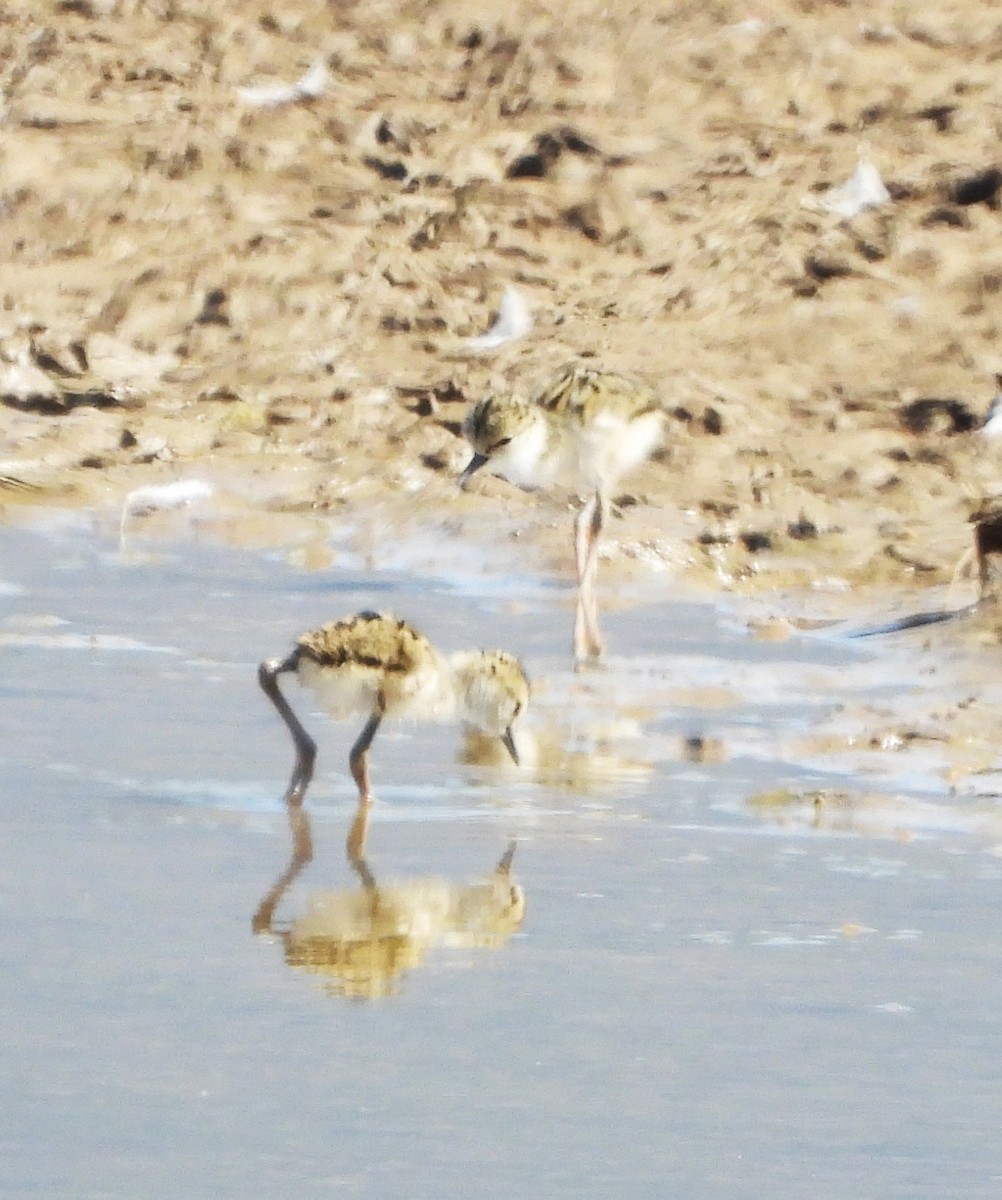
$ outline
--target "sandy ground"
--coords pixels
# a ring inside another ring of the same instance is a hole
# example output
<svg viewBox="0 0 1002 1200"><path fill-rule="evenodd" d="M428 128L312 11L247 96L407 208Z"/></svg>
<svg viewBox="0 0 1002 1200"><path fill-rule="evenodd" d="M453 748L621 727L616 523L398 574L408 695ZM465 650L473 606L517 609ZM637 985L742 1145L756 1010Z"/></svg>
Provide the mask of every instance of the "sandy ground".
<svg viewBox="0 0 1002 1200"><path fill-rule="evenodd" d="M467 406L495 386L531 387L575 354L644 376L657 386L672 417L664 452L627 482L608 539L606 573L667 566L684 585L750 591L942 585L971 541L970 511L996 482L1001 451L976 432L997 387L1002 251L998 149L1002 120L1002 18L994 3L815 2L638 4L413 2L196 4L185 0L11 0L0 15L0 294L0 504L90 504L115 511L133 488L194 479L210 482L237 538L304 544L319 518L362 515L400 535L416 522L437 523L480 548L515 537L570 575L569 496L531 495L484 476L467 496L454 482L469 453L458 432ZM492 352L471 350L466 339L487 329L506 287L515 286L534 308L533 332ZM828 204L863 160L886 184L887 201L848 220ZM256 90L304 81L286 103Z"/></svg>

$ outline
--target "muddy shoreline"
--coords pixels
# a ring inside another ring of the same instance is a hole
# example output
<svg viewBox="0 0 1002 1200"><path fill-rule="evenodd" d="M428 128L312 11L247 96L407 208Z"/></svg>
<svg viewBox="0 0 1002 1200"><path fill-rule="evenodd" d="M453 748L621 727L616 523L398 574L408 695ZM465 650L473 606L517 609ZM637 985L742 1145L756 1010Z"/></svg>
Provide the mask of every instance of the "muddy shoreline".
<svg viewBox="0 0 1002 1200"><path fill-rule="evenodd" d="M90 506L114 519L134 489L198 479L213 487L211 514L227 538L310 549L322 567L327 524L439 528L477 548L506 540L534 547L543 566L569 573L571 494L532 495L487 478L462 497L454 484L468 454L458 430L468 406L493 387L530 388L566 359L582 355L651 380L672 416L663 452L624 483L605 548L605 582L656 569L679 585L765 595L783 590L905 592L946 584L972 537L968 516L998 484L998 449L977 432L997 385L1000 175L995 166L1002 97L995 68L1002 31L986 6L958 2L915 16L887 3L858 9L787 2L752 20L740 5L680 6L665 14L576 3L574 27L543 5L306 5L278 16L262 2L213 10L96 1L40 14L18 2L5 15L2 308L0 328L0 506L9 521L26 505ZM533 331L492 351L473 351L467 339L487 329L507 286L515 286L534 310ZM848 218L828 201L865 161L886 185L886 201ZM294 82L316 67L324 85L287 103L258 104L246 89Z"/></svg>

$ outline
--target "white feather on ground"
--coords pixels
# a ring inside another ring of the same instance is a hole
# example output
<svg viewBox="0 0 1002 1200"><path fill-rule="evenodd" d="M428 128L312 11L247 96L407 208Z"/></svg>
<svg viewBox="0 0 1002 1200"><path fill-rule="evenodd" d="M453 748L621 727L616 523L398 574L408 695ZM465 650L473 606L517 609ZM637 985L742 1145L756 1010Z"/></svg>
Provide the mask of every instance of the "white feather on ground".
<svg viewBox="0 0 1002 1200"><path fill-rule="evenodd" d="M853 175L842 185L832 188L822 196L819 202L823 208L845 219L851 219L868 209L890 203L892 198L875 167L865 159L860 161Z"/></svg>
<svg viewBox="0 0 1002 1200"><path fill-rule="evenodd" d="M533 324L531 310L527 300L517 289L509 285L504 291L496 318L489 328L484 334L468 338L465 344L468 349L476 351L487 351L495 349L511 341L525 336L531 331Z"/></svg>
<svg viewBox="0 0 1002 1200"><path fill-rule="evenodd" d="M291 84L266 84L237 87L237 94L243 102L253 107L276 107L297 102L304 99L319 99L327 89L329 80L326 64L323 59L318 59L300 79Z"/></svg>

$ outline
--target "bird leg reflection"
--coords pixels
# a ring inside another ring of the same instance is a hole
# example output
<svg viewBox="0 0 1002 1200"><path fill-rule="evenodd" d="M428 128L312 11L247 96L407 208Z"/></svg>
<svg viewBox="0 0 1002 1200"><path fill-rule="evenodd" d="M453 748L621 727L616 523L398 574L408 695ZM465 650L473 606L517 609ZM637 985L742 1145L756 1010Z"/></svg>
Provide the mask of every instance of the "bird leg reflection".
<svg viewBox="0 0 1002 1200"><path fill-rule="evenodd" d="M292 853L286 869L260 903L252 919L252 929L255 934L272 932L272 922L275 910L290 886L313 858L313 848L310 821L307 813L301 804L288 804L288 815L292 846Z"/></svg>
<svg viewBox="0 0 1002 1200"><path fill-rule="evenodd" d="M370 812L370 804L360 800L357 812L346 841L346 856L349 863L356 872L367 891L375 891L377 885L366 860L366 846Z"/></svg>
<svg viewBox="0 0 1002 1200"><path fill-rule="evenodd" d="M502 856L495 870L495 874L509 877L511 867L516 849L517 844L515 840L511 840L506 850Z"/></svg>

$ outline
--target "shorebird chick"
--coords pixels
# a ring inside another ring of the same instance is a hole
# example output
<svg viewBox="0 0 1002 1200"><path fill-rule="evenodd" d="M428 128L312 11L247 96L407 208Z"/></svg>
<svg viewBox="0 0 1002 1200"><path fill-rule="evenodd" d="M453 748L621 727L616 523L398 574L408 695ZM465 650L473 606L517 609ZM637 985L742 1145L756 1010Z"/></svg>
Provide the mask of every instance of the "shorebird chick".
<svg viewBox="0 0 1002 1200"><path fill-rule="evenodd" d="M575 520L575 547L579 594L575 625L575 657L600 657L604 648L598 628L594 591L599 536L608 516L609 492L621 478L648 458L664 434L665 412L654 389L613 372L594 369L578 362L564 366L553 379L526 401L509 394L493 395L477 403L464 422L464 434L475 452L459 480L464 488L474 473L484 466L520 486L547 488L560 481L593 492Z"/></svg>
<svg viewBox="0 0 1002 1200"><path fill-rule="evenodd" d="M266 660L259 666L259 682L291 733L297 757L285 797L287 804L300 804L312 777L317 748L278 687L278 675L295 672L300 683L312 689L323 707L336 720L359 712L369 716L349 755L349 766L363 803L373 800L368 769L368 751L384 716L441 722L456 717L501 740L515 762L519 761L512 734L513 723L528 703L529 687L522 665L514 655L503 651L470 651L443 658L427 639L406 622L384 614L365 612L303 634L287 658Z"/></svg>

